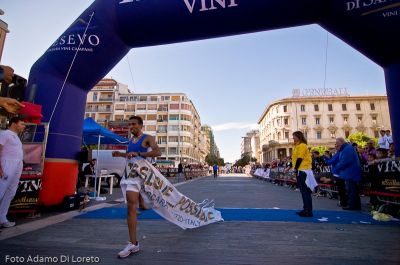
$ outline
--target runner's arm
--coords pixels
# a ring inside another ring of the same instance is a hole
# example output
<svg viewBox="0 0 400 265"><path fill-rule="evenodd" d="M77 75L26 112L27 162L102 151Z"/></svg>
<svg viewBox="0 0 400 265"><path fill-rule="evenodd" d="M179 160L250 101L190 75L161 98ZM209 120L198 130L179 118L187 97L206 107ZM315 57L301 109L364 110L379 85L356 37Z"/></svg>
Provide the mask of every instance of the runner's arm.
<svg viewBox="0 0 400 265"><path fill-rule="evenodd" d="M148 145L152 150L148 152L140 153L140 156L143 157L156 157L161 156L161 152L156 142L154 137L149 135L146 140L148 143Z"/></svg>

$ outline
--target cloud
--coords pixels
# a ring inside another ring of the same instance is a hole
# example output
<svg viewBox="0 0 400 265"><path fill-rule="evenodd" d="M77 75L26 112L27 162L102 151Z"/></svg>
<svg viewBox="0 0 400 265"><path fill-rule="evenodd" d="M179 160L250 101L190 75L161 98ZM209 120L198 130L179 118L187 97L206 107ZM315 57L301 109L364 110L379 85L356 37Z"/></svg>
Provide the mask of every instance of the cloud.
<svg viewBox="0 0 400 265"><path fill-rule="evenodd" d="M253 123L235 122L228 122L230 123L225 123L211 126L213 130L213 131L217 131L236 130L243 130L241 129L255 130L259 128L258 124L257 123Z"/></svg>

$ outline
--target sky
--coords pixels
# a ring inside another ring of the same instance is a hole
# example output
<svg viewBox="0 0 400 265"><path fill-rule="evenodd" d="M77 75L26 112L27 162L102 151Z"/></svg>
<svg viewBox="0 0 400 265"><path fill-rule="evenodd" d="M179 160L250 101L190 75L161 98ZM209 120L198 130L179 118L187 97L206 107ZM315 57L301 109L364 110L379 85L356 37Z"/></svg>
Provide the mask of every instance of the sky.
<svg viewBox="0 0 400 265"><path fill-rule="evenodd" d="M317 25L311 25L207 40L134 49L113 68L106 77L111 77L122 83L126 84L136 93L182 92L187 94L194 104L200 116L202 123L212 126L217 145L225 162L233 162L240 158L240 140L249 130L258 128L257 123L264 110L272 101L291 96L292 89L307 89L324 87L331 88L347 88L351 95L386 95L383 69L354 49ZM16 73L28 79L31 66L68 27L93 1L89 0L37 0L33 1L21 0L2 0L0 6L5 13L0 19L7 23L10 31L7 36L3 53L0 63L14 67Z"/></svg>

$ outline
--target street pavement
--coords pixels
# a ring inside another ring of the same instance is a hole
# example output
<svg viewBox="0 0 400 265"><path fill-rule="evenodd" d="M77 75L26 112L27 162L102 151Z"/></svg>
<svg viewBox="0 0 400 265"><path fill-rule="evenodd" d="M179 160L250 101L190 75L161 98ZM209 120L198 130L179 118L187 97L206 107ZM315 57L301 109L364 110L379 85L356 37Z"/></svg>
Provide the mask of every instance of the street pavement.
<svg viewBox="0 0 400 265"><path fill-rule="evenodd" d="M322 197L313 197L314 211L314 218L299 218L294 212L302 207L300 192L242 175L225 175L217 178L207 177L177 185L179 191L197 202L213 198L216 207L226 216L225 221L191 230L183 230L167 221L156 218L148 211L141 214L138 226L138 236L142 251L125 259L118 259L116 253L123 248L128 240L128 235L125 217L125 205L116 200L122 196L119 189L115 189L113 197L104 202L93 203L82 212L74 211L45 217L18 225L14 228L2 229L0 236L0 264L109 264L309 264L400 264L400 222L376 222L365 212L346 212L336 206L337 201ZM363 198L364 210L367 199Z"/></svg>

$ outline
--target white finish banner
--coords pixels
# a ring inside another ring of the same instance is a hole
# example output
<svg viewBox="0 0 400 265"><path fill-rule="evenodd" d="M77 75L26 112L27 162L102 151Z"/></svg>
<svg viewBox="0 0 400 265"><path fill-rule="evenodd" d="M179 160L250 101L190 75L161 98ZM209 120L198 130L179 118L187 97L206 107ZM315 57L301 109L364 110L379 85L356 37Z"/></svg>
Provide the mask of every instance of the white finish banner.
<svg viewBox="0 0 400 265"><path fill-rule="evenodd" d="M153 210L165 219L175 224L184 229L191 228L195 228L223 220L220 212L214 209L214 206L207 199L201 203L197 203L192 200L178 191L159 171L146 160L141 158L132 158L128 163L126 169L129 177L139 177L143 179L140 192L145 201L150 201L152 205Z"/></svg>

